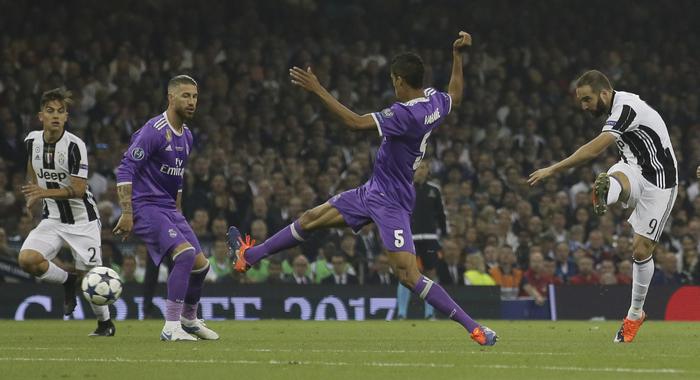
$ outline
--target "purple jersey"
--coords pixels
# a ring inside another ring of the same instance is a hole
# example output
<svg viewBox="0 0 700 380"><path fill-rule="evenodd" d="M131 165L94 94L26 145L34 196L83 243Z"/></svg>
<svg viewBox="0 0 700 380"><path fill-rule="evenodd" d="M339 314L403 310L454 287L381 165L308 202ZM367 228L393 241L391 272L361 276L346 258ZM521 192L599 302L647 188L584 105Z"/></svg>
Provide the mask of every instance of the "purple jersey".
<svg viewBox="0 0 700 380"><path fill-rule="evenodd" d="M442 123L451 110L451 97L446 93L440 92L432 88L426 88L424 92L424 97L414 99L404 103L396 102L389 108L371 114L383 139L377 154L372 177L364 186L371 191L378 192L399 204L402 208L410 213L413 208L415 200L415 191L413 185L414 172L418 167L425 153L428 138L433 130Z"/></svg>
<svg viewBox="0 0 700 380"><path fill-rule="evenodd" d="M140 207L149 205L172 209L176 208L175 200L178 192L182 190L184 170L193 142L193 138L189 129L183 125L183 134L178 134L168 121L166 112L151 119L141 128L133 134L129 148L124 154L117 172L117 184L132 184L132 200L135 209Z"/></svg>

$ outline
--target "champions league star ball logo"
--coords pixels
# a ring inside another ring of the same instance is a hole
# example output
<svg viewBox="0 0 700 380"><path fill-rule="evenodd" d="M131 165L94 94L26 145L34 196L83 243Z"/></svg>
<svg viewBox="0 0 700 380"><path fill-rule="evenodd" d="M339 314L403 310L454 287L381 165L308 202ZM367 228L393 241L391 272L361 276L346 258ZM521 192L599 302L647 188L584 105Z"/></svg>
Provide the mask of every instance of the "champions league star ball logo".
<svg viewBox="0 0 700 380"><path fill-rule="evenodd" d="M138 147L134 149L133 149L131 154L132 156L135 160L139 160L143 159L145 154L143 149Z"/></svg>
<svg viewBox="0 0 700 380"><path fill-rule="evenodd" d="M58 156L58 160L59 164L63 165L65 162L65 158L64 154L60 153Z"/></svg>
<svg viewBox="0 0 700 380"><path fill-rule="evenodd" d="M389 118L393 116L394 114L392 110L388 108L387 108L382 111L381 112L381 113L384 117Z"/></svg>
<svg viewBox="0 0 700 380"><path fill-rule="evenodd" d="M174 229L172 229L172 228L168 230L168 233L171 238L175 238L177 235L177 234Z"/></svg>

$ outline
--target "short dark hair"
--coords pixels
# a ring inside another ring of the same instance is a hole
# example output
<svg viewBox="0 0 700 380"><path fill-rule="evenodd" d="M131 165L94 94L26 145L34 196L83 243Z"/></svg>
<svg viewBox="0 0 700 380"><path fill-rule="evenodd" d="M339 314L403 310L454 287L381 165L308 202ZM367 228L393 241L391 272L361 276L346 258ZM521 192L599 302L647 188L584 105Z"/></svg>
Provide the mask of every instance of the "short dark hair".
<svg viewBox="0 0 700 380"><path fill-rule="evenodd" d="M190 84L196 86L194 87L198 87L197 83L191 76L182 74L183 75L178 75L170 79L168 83L168 92L170 92L173 88L182 84Z"/></svg>
<svg viewBox="0 0 700 380"><path fill-rule="evenodd" d="M589 70L579 77L576 82L576 89L587 85L592 88L593 92L598 93L603 90L612 90L612 86L608 78L601 72L597 70Z"/></svg>
<svg viewBox="0 0 700 380"><path fill-rule="evenodd" d="M55 88L47 91L42 94L40 102L40 106L42 111L46 104L52 101L57 101L61 102L64 106L66 108L72 104L72 92L68 91L61 88Z"/></svg>
<svg viewBox="0 0 700 380"><path fill-rule="evenodd" d="M412 87L417 89L422 88L423 84L424 72L425 71L423 62L420 56L415 53L409 52L396 55L392 60L390 68L394 76L401 77Z"/></svg>

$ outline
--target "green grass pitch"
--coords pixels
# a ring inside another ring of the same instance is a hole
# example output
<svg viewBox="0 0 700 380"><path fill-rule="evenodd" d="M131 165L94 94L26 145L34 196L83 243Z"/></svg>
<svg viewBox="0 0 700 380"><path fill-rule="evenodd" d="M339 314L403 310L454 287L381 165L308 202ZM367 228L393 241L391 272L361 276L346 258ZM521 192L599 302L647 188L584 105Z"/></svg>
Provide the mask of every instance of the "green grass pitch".
<svg viewBox="0 0 700 380"><path fill-rule="evenodd" d="M502 338L495 347L481 347L471 341L461 327L450 321L353 322L255 321L230 321L209 323L222 337L220 341L178 342L162 342L158 341L162 321L123 321L117 323L117 336L112 338L90 338L86 335L94 328L94 321L0 321L0 379L122 379L131 380L180 379L208 380L213 379L467 379L660 379L683 379L700 378L700 323L646 322L633 344L619 345L611 343L619 322L530 322L486 321L486 325L496 330Z"/></svg>

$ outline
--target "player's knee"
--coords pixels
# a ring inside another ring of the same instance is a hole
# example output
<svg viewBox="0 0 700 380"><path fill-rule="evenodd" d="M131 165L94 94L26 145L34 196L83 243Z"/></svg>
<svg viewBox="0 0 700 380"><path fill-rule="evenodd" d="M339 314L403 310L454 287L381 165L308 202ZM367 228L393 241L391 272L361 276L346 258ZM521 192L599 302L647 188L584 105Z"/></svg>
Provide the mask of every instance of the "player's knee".
<svg viewBox="0 0 700 380"><path fill-rule="evenodd" d="M209 262L206 257L202 252L199 252L195 257L192 272L194 273L198 273L204 270L209 266Z"/></svg>
<svg viewBox="0 0 700 380"><path fill-rule="evenodd" d="M636 261L642 261L646 260L651 257L654 251L655 247L655 243L647 239L637 239L633 244L633 259Z"/></svg>
<svg viewBox="0 0 700 380"><path fill-rule="evenodd" d="M190 244L186 243L179 246L174 249L172 254L173 262L176 263L180 262L187 263L191 266L194 264L196 255L195 250Z"/></svg>
<svg viewBox="0 0 700 380"><path fill-rule="evenodd" d="M320 213L318 210L314 209L310 209L302 213L302 214L299 219L299 222L302 228L302 229L307 230L311 228L314 222L315 221L320 217Z"/></svg>
<svg viewBox="0 0 700 380"><path fill-rule="evenodd" d="M21 251L18 257L18 263L21 268L26 272L31 274L35 274L38 270L39 265L45 260L43 256L37 252L28 250L24 250L26 251Z"/></svg>

